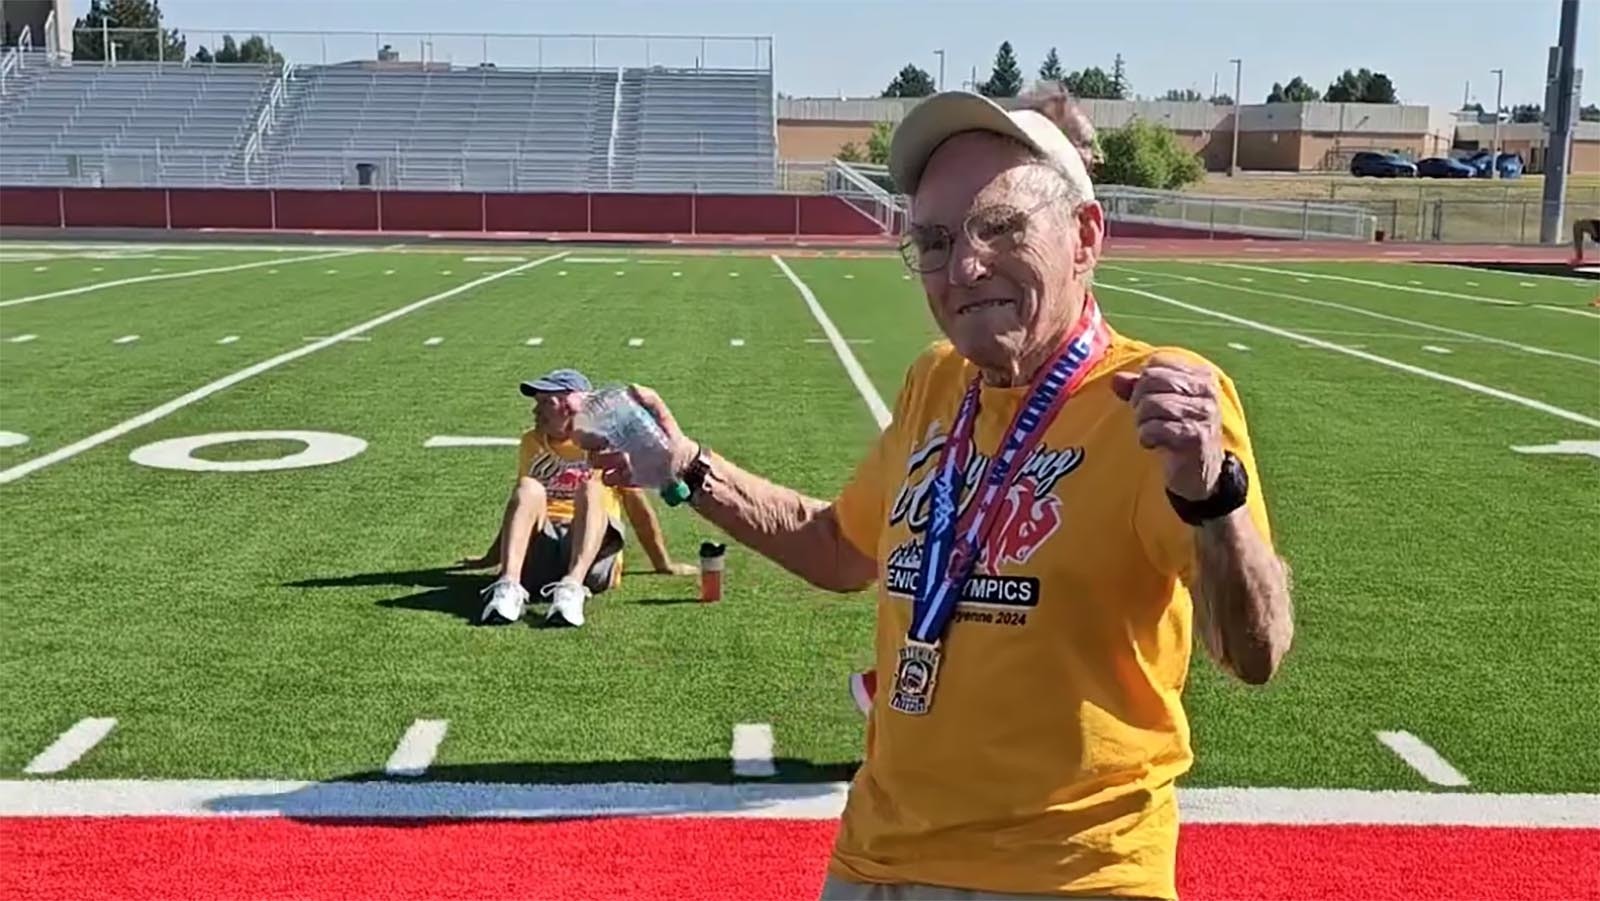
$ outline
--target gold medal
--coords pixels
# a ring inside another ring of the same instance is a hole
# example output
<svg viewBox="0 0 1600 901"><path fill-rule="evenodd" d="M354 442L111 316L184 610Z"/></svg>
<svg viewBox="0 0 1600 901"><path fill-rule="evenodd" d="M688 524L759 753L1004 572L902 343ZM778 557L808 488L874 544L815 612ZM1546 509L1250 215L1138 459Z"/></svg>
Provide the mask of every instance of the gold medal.
<svg viewBox="0 0 1600 901"><path fill-rule="evenodd" d="M890 704L892 709L908 715L924 715L929 711L941 661L941 652L937 643L929 644L908 639L900 652Z"/></svg>

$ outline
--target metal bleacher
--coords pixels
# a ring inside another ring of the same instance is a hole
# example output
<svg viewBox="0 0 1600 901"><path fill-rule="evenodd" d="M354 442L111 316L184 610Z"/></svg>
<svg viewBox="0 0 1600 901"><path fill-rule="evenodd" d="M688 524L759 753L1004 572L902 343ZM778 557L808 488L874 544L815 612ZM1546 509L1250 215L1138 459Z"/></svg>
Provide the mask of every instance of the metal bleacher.
<svg viewBox="0 0 1600 901"><path fill-rule="evenodd" d="M546 191L769 191L776 187L775 119L771 70L602 66L513 68L388 60L300 66L71 62L32 52L7 69L0 97L0 181L10 184L271 186L333 188L366 186L426 190Z"/></svg>
<svg viewBox="0 0 1600 901"><path fill-rule="evenodd" d="M195 65L129 62L110 65L93 61L52 66L44 53L30 53L7 81L5 99L0 105L0 180L10 184L201 185L227 183L262 103L278 68L258 65Z"/></svg>
<svg viewBox="0 0 1600 901"><path fill-rule="evenodd" d="M263 158L273 183L288 186L335 186L351 181L356 163L375 164L375 184L417 189L536 190L603 187L617 77L615 71L579 70L502 71L490 68L391 71L354 65L301 68L292 75L285 98L264 142Z"/></svg>

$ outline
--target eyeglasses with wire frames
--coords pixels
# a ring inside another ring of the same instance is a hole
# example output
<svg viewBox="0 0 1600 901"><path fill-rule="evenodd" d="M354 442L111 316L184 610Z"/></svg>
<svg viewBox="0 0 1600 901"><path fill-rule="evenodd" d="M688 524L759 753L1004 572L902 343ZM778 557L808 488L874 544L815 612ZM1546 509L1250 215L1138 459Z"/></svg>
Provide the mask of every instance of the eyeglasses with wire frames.
<svg viewBox="0 0 1600 901"><path fill-rule="evenodd" d="M1053 195L1024 210L1008 204L987 205L973 210L962 220L961 230L975 248L983 252L1002 253L1015 248L1031 217L1051 204L1061 199L1062 195ZM923 274L939 271L949 264L955 244L955 235L943 225L910 223L899 247L903 261L910 271Z"/></svg>

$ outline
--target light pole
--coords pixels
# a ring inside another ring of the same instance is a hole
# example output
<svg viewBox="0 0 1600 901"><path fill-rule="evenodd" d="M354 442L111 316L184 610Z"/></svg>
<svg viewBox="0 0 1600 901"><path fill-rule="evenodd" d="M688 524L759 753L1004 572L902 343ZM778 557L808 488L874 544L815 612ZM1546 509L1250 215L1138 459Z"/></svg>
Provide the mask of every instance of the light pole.
<svg viewBox="0 0 1600 901"><path fill-rule="evenodd" d="M1491 178L1496 180L1500 177L1498 167L1498 157L1500 152L1503 81L1503 69L1496 69L1490 71L1497 76L1497 86L1495 110L1495 120L1491 162Z"/></svg>
<svg viewBox="0 0 1600 901"><path fill-rule="evenodd" d="M1229 171L1230 177L1236 176L1239 170L1238 161L1242 91L1242 59L1235 58L1228 61L1236 67L1236 79L1234 99L1234 114L1231 159Z"/></svg>
<svg viewBox="0 0 1600 901"><path fill-rule="evenodd" d="M943 93L945 86L945 49L938 49L933 52L939 57L939 67L938 90Z"/></svg>

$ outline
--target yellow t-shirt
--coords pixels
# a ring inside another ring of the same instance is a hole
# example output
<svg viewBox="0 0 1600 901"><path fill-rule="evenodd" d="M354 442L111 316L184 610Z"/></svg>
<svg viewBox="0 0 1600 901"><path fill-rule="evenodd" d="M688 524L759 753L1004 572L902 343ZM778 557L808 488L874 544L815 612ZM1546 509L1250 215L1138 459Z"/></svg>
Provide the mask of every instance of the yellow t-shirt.
<svg viewBox="0 0 1600 901"><path fill-rule="evenodd" d="M1190 658L1192 603L1182 581L1193 568L1194 534L1169 507L1160 456L1139 446L1131 406L1110 391L1112 371L1139 369L1157 349L1115 334L1107 352L1055 419L993 515L1002 517L943 639L943 659L927 715L896 713L886 703L912 611L911 591L929 512L931 483L948 429L976 369L942 342L912 364L893 418L834 505L846 539L879 561L876 667L884 680L868 723L866 760L853 782L830 869L841 878L868 883L924 883L998 892L1173 898L1177 820L1174 780L1192 764L1189 731L1180 698ZM1270 541L1263 494L1232 381L1219 372L1225 445L1241 459L1250 477L1249 512ZM977 454L992 457L1028 390L982 387L975 436Z"/></svg>
<svg viewBox="0 0 1600 901"><path fill-rule="evenodd" d="M547 498L547 515L553 522L570 523L575 513L575 498L594 473L584 452L571 440L552 443L536 429L530 429L521 434L517 477L529 476L543 484ZM603 493L605 507L608 517L620 523L621 507L617 492L608 486Z"/></svg>

